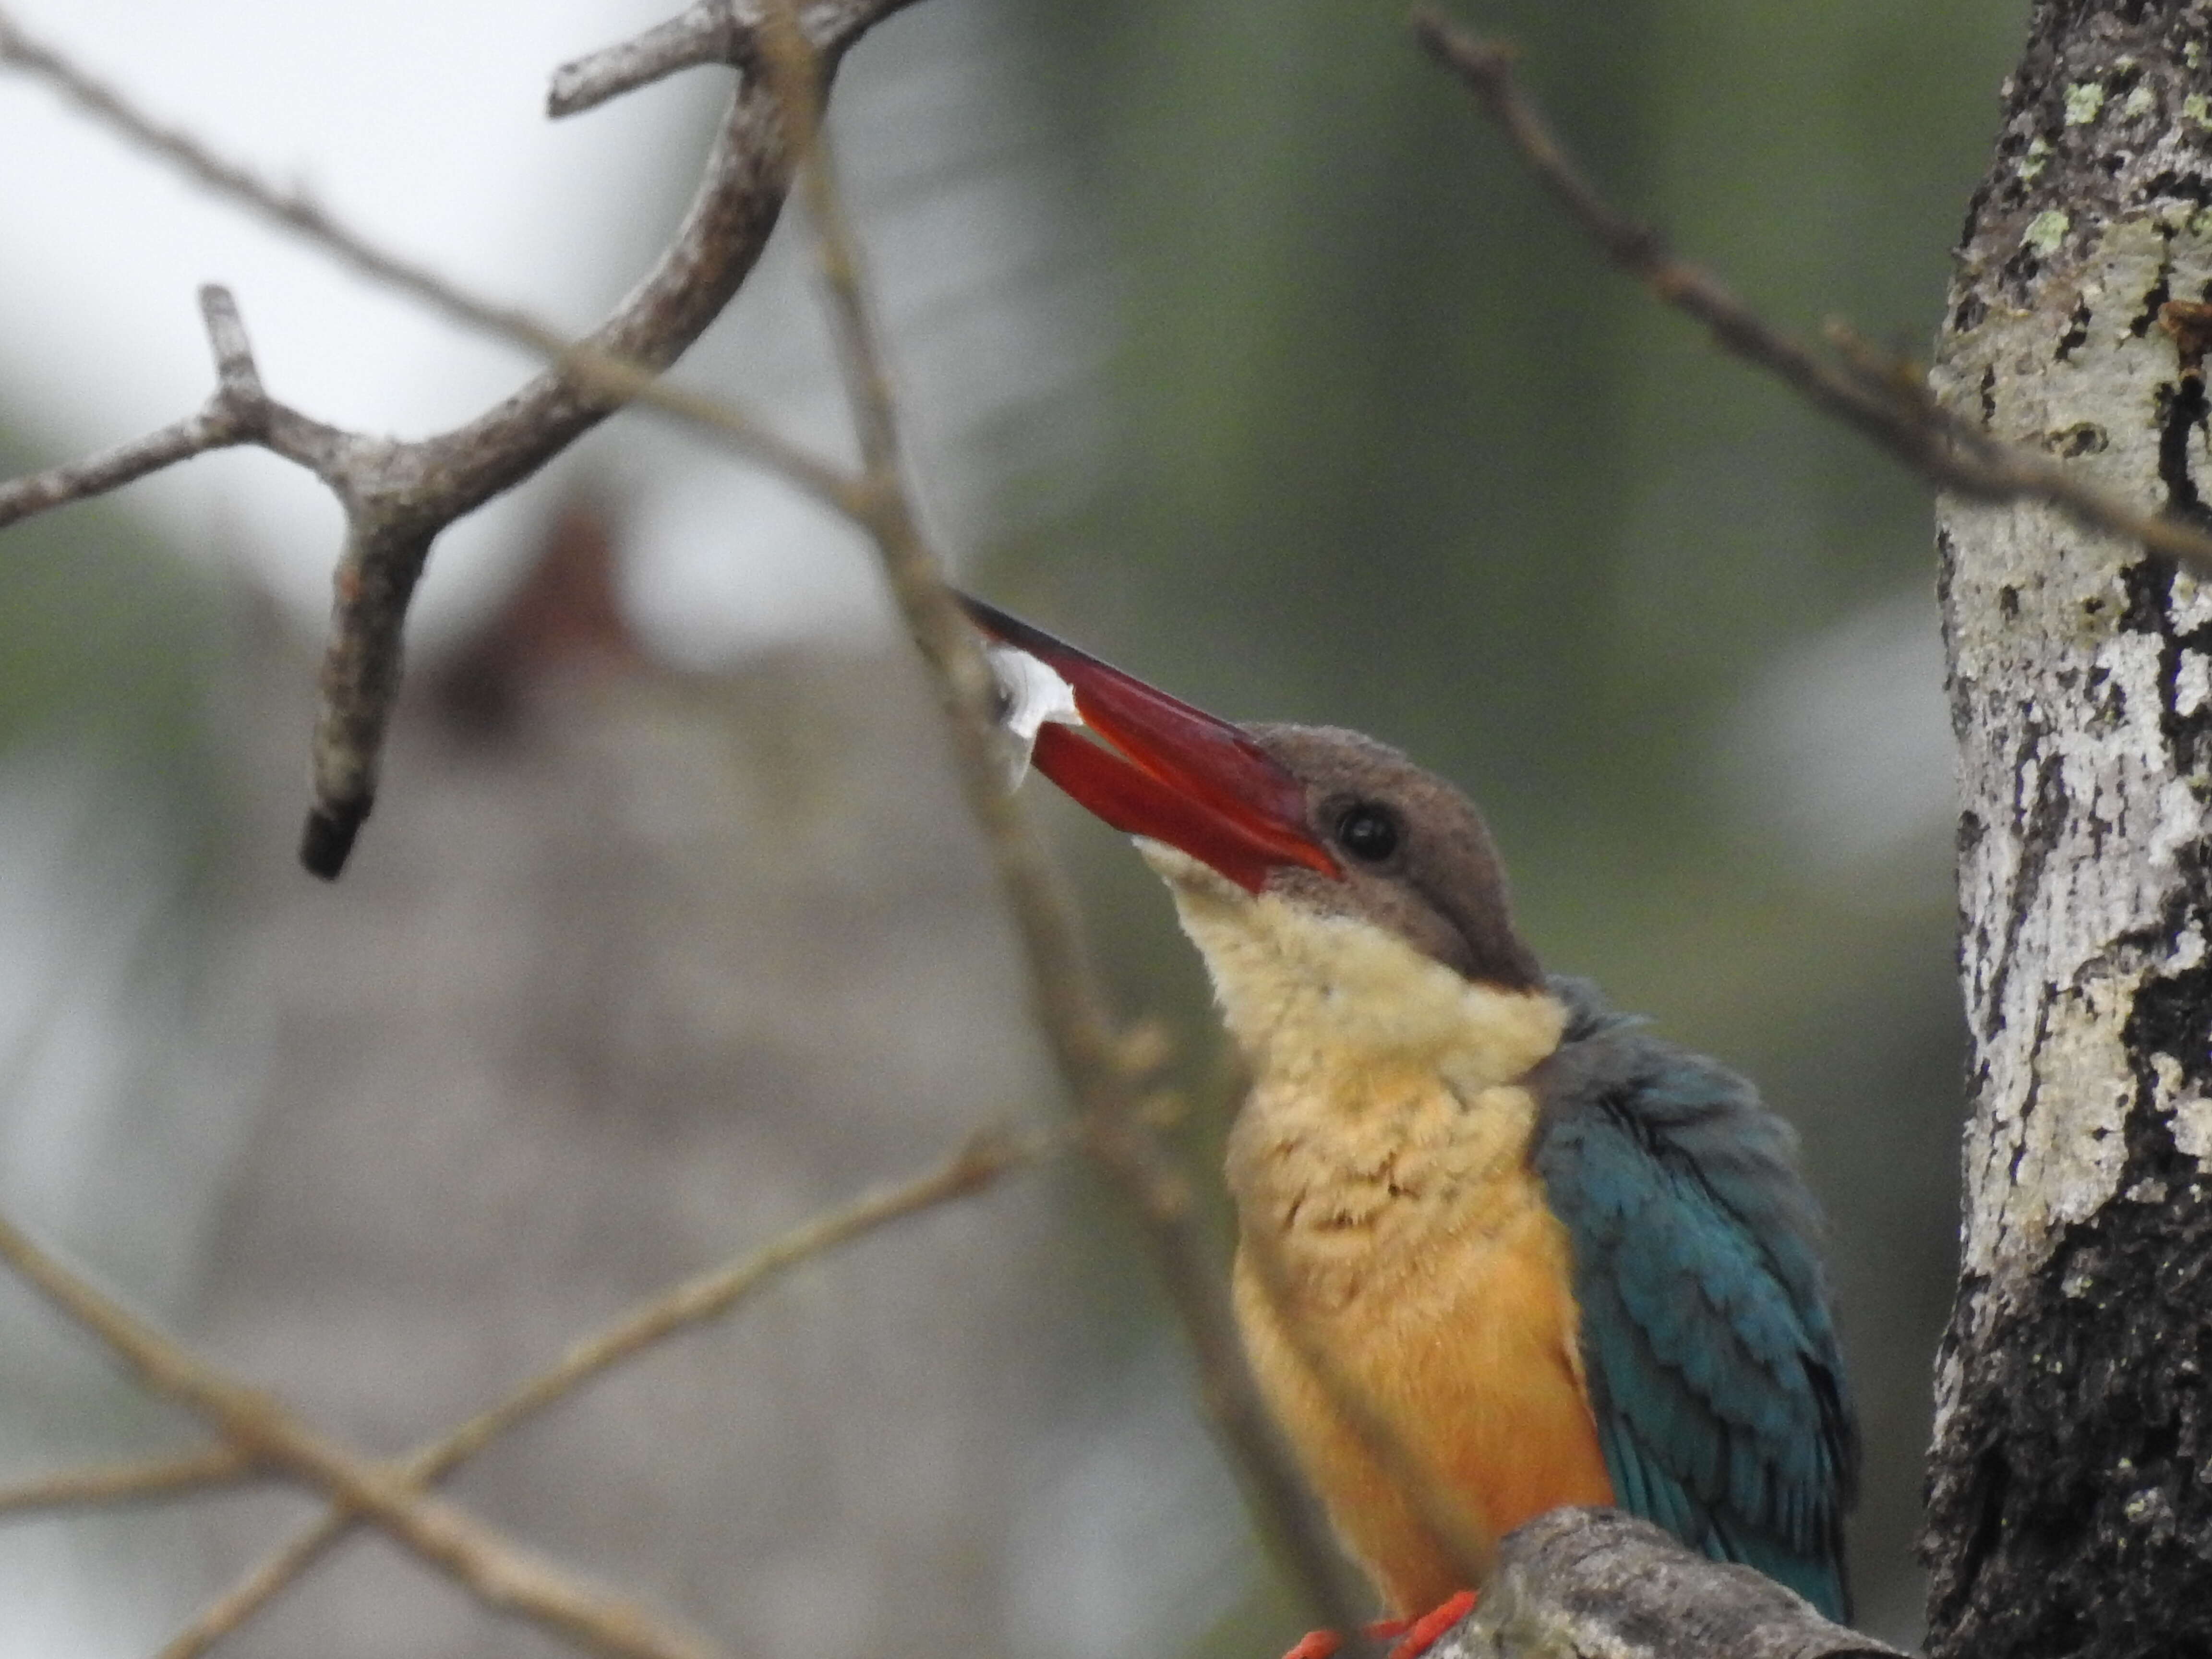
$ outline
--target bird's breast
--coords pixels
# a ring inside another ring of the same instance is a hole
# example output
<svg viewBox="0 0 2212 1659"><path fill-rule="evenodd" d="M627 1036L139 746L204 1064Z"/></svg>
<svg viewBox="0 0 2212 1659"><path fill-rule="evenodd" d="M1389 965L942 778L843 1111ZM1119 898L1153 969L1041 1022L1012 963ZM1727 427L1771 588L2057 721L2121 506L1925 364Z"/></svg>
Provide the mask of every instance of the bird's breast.
<svg viewBox="0 0 2212 1659"><path fill-rule="evenodd" d="M1531 1218L1549 1214L1528 1156L1536 1113L1533 1098L1517 1082L1472 1090L1453 1086L1432 1066L1366 1060L1262 1073L1231 1133L1226 1171L1243 1231L1273 1241L1287 1286L1317 1314L1352 1304L1431 1307L1437 1296L1455 1297L1485 1265L1527 1245Z"/></svg>
<svg viewBox="0 0 2212 1659"><path fill-rule="evenodd" d="M1260 1382L1349 1543L1395 1607L1431 1606L1485 1571L1497 1539L1521 1522L1559 1504L1612 1501L1583 1380L1568 1239L1527 1158L1535 1103L1517 1083L1464 1092L1423 1067L1370 1063L1260 1080L1232 1134L1228 1173L1239 1209L1238 1316ZM1436 1503L1448 1506L1462 1537L1447 1542L1434 1526ZM1397 1444L1386 1453L1371 1443L1378 1424Z"/></svg>

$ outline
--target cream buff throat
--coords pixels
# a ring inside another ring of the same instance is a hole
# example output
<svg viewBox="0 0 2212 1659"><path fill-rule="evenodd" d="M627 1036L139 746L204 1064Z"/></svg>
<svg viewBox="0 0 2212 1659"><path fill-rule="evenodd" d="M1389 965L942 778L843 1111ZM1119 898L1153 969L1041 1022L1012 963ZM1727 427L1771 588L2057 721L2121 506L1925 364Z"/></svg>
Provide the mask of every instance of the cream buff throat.
<svg viewBox="0 0 2212 1659"><path fill-rule="evenodd" d="M1350 916L1323 915L1267 891L1253 896L1192 857L1156 841L1137 837L1138 850L1171 889L1182 929L1201 951L1228 1029L1264 1081L1290 1081L1300 1073L1334 1072L1342 1066L1422 1066L1468 1095L1517 1080L1558 1047L1566 1019L1563 1006L1544 989L1517 991L1471 981L1379 927Z"/></svg>

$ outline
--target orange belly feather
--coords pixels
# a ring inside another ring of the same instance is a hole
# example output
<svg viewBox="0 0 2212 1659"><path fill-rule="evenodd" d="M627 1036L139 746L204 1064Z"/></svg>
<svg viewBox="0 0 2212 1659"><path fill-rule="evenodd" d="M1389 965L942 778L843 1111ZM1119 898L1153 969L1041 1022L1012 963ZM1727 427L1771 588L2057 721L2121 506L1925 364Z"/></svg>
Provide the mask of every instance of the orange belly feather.
<svg viewBox="0 0 2212 1659"><path fill-rule="evenodd" d="M1256 1247L1249 1231L1272 1206L1247 1207L1235 1281L1236 1310L1258 1382L1347 1544L1396 1614L1413 1615L1488 1577L1499 1537L1553 1507L1613 1502L1582 1376L1567 1237L1523 1161L1490 1165L1474 1180L1407 1184L1401 1174L1416 1160L1393 1159L1388 1201L1371 1216L1356 1201L1302 1229L1303 1206ZM1369 1421L1388 1425L1399 1456L1380 1457L1340 1404L1340 1389L1355 1390ZM1426 1492L1429 1514L1441 1503L1458 1534L1455 1549L1430 1524L1403 1472L1411 1469ZM1271 1251L1273 1295L1253 1255L1257 1247ZM1326 1355L1326 1381L1304 1357ZM1286 1322L1285 1304L1295 1312L1297 1338Z"/></svg>

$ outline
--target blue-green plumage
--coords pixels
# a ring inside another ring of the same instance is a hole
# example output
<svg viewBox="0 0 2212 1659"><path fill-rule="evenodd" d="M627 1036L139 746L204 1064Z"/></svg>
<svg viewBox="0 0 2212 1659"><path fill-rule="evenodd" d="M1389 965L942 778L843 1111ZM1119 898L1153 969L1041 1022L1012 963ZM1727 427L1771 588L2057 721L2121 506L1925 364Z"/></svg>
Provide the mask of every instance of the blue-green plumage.
<svg viewBox="0 0 2212 1659"><path fill-rule="evenodd" d="M1739 1075L1642 1031L1635 1020L1608 1011L1587 983L1559 978L1551 985L1571 1011L1563 1042L1533 1077L1541 1106L1532 1158L1571 1241L1584 1361L1601 1448L1619 1504L1717 1559L1748 1564L1799 1592L1831 1619L1850 1616L1840 1523L1854 1496L1858 1444L1815 1245L1820 1218L1792 1164L1794 1135Z"/></svg>

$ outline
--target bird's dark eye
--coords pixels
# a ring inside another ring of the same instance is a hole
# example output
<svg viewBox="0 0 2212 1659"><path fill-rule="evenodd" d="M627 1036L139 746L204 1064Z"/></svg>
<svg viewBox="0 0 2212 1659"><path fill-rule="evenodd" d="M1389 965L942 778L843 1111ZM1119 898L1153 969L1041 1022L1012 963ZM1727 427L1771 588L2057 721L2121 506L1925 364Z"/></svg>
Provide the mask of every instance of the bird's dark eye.
<svg viewBox="0 0 2212 1659"><path fill-rule="evenodd" d="M1397 851L1401 841L1401 828L1395 814L1386 808L1374 803L1358 803L1344 810L1336 824L1336 840L1349 854L1364 862L1379 863L1387 860Z"/></svg>

